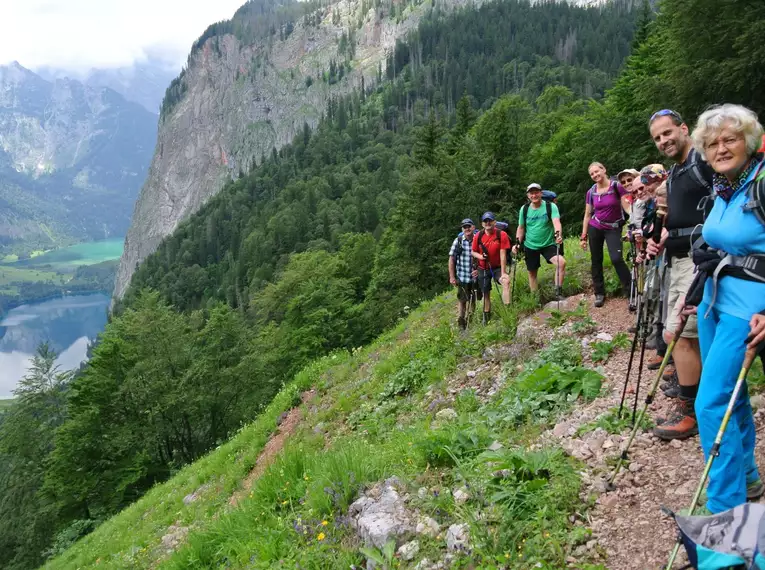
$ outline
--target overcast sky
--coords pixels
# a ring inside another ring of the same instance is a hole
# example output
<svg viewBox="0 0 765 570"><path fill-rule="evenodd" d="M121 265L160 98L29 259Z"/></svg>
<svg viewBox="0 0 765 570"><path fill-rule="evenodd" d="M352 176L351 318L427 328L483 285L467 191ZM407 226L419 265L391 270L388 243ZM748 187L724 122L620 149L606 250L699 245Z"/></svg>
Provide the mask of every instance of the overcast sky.
<svg viewBox="0 0 765 570"><path fill-rule="evenodd" d="M209 24L229 18L246 0L0 0L0 19L2 23L0 37L0 65L16 60L26 67L54 66L74 70L85 70L91 67L119 67L146 58L148 54L158 54L180 66L185 60L191 46Z"/></svg>

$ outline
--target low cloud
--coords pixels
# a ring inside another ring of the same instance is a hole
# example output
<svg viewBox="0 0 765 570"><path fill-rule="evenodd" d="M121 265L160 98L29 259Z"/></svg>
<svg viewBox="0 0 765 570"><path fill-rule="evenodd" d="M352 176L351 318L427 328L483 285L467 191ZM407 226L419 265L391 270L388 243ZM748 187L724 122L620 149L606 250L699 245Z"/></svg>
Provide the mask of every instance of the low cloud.
<svg viewBox="0 0 765 570"><path fill-rule="evenodd" d="M184 61L193 42L211 23L230 18L246 0L1 0L2 8L3 32L0 36L0 65L16 60L30 69L46 66L83 71L93 67L107 68L124 66L149 59L161 59L179 68Z"/></svg>

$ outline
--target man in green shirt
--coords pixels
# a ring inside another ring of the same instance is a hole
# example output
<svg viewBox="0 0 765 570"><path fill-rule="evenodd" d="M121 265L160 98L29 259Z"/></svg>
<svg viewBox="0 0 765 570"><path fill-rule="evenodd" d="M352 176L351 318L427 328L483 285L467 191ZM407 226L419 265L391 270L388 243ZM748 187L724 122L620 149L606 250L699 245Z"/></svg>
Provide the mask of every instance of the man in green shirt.
<svg viewBox="0 0 765 570"><path fill-rule="evenodd" d="M519 219L516 237L516 244L513 249L516 255L521 245L524 249L525 259L529 277L529 285L532 292L538 291L537 273L541 263L541 255L549 263L556 266L555 279L556 298L562 298L562 285L565 273L566 262L563 256L563 243L561 222L557 205L551 202L543 201L541 185L532 182L527 189L527 196L530 203L522 207L519 213Z"/></svg>

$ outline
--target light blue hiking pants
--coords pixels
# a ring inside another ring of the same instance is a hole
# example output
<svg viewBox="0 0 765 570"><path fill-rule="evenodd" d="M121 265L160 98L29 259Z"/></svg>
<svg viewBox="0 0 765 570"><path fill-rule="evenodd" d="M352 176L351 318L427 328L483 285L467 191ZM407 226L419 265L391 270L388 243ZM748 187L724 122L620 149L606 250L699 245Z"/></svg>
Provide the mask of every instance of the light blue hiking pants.
<svg viewBox="0 0 765 570"><path fill-rule="evenodd" d="M712 309L706 319L707 303L701 303L698 309L698 330L702 361L702 374L695 408L703 451L707 460L729 402L743 362L746 349L745 342L750 330L749 321ZM746 484L759 478L754 457L755 429L747 388L744 384L723 437L718 456L714 461L709 478L707 508L713 513L718 513L735 507L746 502Z"/></svg>

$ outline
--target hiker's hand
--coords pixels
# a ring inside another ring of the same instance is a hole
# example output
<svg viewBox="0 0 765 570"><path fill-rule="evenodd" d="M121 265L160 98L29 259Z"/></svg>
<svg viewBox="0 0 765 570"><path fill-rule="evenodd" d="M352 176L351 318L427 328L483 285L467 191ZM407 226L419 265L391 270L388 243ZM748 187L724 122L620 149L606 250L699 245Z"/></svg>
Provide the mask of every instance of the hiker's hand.
<svg viewBox="0 0 765 570"><path fill-rule="evenodd" d="M560 232L556 232L555 235L555 240L557 244L559 244L563 243L563 239L561 234Z"/></svg>
<svg viewBox="0 0 765 570"><path fill-rule="evenodd" d="M476 269L474 269L471 274L472 276L472 278L476 279L478 276L478 270Z"/></svg>
<svg viewBox="0 0 765 570"><path fill-rule="evenodd" d="M517 244L512 247L512 253L515 255L517 255L519 250L519 245Z"/></svg>
<svg viewBox="0 0 765 570"><path fill-rule="evenodd" d="M650 258L654 258L661 254L663 247L663 243L656 243L652 238L646 241L646 253Z"/></svg>
<svg viewBox="0 0 765 570"><path fill-rule="evenodd" d="M682 320L687 320L688 317L697 314L697 307L690 305L685 305L680 309L679 315Z"/></svg>
<svg viewBox="0 0 765 570"><path fill-rule="evenodd" d="M748 348L754 348L765 341L765 315L759 314L754 314L750 321L750 331Z"/></svg>
<svg viewBox="0 0 765 570"><path fill-rule="evenodd" d="M587 249L587 238L585 237L581 237L580 240L580 245L583 251L586 251Z"/></svg>
<svg viewBox="0 0 765 570"><path fill-rule="evenodd" d="M449 281L451 285L456 286L457 286L457 281L455 277L450 277L450 279Z"/></svg>

